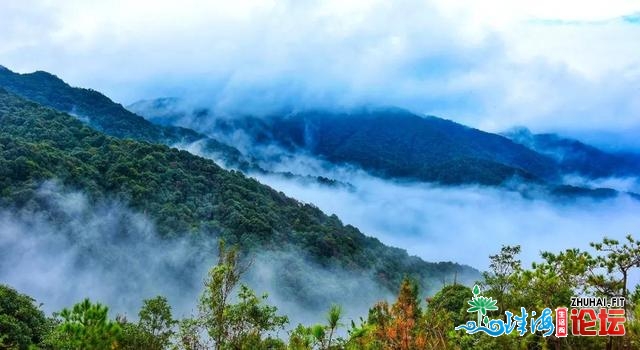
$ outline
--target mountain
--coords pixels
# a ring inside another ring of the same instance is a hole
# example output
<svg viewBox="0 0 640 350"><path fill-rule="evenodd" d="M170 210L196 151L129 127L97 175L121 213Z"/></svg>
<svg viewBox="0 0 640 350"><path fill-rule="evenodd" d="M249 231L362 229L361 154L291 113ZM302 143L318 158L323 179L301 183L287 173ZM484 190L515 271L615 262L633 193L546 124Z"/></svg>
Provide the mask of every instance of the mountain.
<svg viewBox="0 0 640 350"><path fill-rule="evenodd" d="M47 72L42 71L26 74L15 73L0 65L0 86L9 91L40 104L74 116L92 127L106 134L120 138L127 138L169 145L186 144L201 141L204 149L218 158L229 164L241 169L246 169L252 167L251 163L235 148L189 129L171 126L164 126L153 124L142 117L131 112L95 90L72 87L56 76Z"/></svg>
<svg viewBox="0 0 640 350"><path fill-rule="evenodd" d="M445 184L459 184L474 183L486 185L499 185L515 177L533 181L550 179L556 175L553 161L503 137L480 131L446 120L434 117L420 117L403 109L365 109L348 113L305 112L267 118L226 119L220 122L217 127L223 130L240 128L246 132L258 143L274 142L290 150L301 149L338 164L344 163L355 164L373 173L384 177L405 178Z"/></svg>
<svg viewBox="0 0 640 350"><path fill-rule="evenodd" d="M265 164L273 160L265 159L260 146L278 145L284 154L309 154L334 164L351 164L384 178L422 181L450 185L476 184L502 187L518 191L526 197L538 197L545 192L557 199L571 199L576 197L609 198L620 194L617 190L597 185L565 183L565 176L574 173L577 162L560 162L556 152L546 152L507 134L503 135L486 132L433 116L421 116L399 108L360 108L346 112L324 111L307 111L259 117L253 116L215 116L205 108L191 109L179 98L164 98L155 100L143 100L127 107L157 124L171 124L191 127L204 133L218 136L244 134L250 141L252 147L244 147L247 154ZM591 168L590 176L597 175L600 158L594 151L581 157L582 169ZM608 157L612 167L633 169L635 161L624 154L624 157Z"/></svg>
<svg viewBox="0 0 640 350"><path fill-rule="evenodd" d="M376 239L364 235L357 228L342 224L336 216L328 216L312 205L299 202L235 171L227 171L212 161L166 146L128 139L117 139L94 130L71 116L23 99L0 88L0 206L17 212L26 209L44 212L50 210L45 203L39 202L35 194L40 184L51 179L59 181L64 188L81 191L93 201L116 199L147 215L155 224L159 233L165 237L184 235L197 235L205 241L221 237L249 252L290 248L305 252L313 262L329 269L340 268L361 273L373 273L380 284L391 289L395 288L405 274L416 277L424 286L448 279L455 274L478 277L478 272L470 267L451 263L428 263L399 249L386 246ZM299 275L289 278L294 281L304 281L304 271L298 271ZM60 220L55 213L49 213L53 220Z"/></svg>
<svg viewBox="0 0 640 350"><path fill-rule="evenodd" d="M439 118L419 116L408 111L396 108L364 108L347 112L309 111L263 117L246 116L229 118L215 118L205 109L196 109L190 113L180 106L180 99L166 98L155 100L141 101L127 107L155 123L188 125L206 133L213 132L228 134L238 131L246 133L255 145L265 145L273 143L289 151L301 150L338 164L353 164L379 176L410 179L447 184L469 184L499 185L515 177L535 182L553 179L557 176L556 166L553 160L499 135L488 133Z"/></svg>
<svg viewBox="0 0 640 350"><path fill-rule="evenodd" d="M192 111L182 108L183 102L180 98L173 97L160 98L147 100L140 100L130 105L126 106L127 109L143 116L152 123L159 125L180 125L185 123L185 119L189 119L189 124L194 121L205 121L210 115L209 109L203 108L197 108ZM200 129L200 127L195 127L192 129Z"/></svg>
<svg viewBox="0 0 640 350"><path fill-rule="evenodd" d="M540 134L534 134L526 128L517 128L503 134L508 138L531 149L555 159L559 165L563 173L578 175L593 179L612 177L635 177L640 176L640 154L629 152L608 152L574 139L563 137L557 134L550 133Z"/></svg>
<svg viewBox="0 0 640 350"><path fill-rule="evenodd" d="M188 145L196 142L206 154L230 167L244 171L266 172L258 165L261 155L245 150L246 154L212 136L242 131L257 145L274 143L293 151L301 150L338 164L351 163L379 176L410 179L453 185L460 184L500 185L514 178L537 184L548 182L555 184L547 187L551 193L607 197L616 194L605 189L592 189L561 185L559 177L568 167L559 167L555 158L528 148L503 136L484 132L435 117L422 117L400 109L387 108L365 109L343 113L321 111L296 113L260 118L249 116L234 118L215 118L207 108L184 110L180 99L172 98L142 101L129 107L134 113L94 90L71 87L53 74L41 71L28 74L17 74L0 65L0 86L20 96L74 116L107 135L169 145ZM333 184L335 180L310 175L313 182ZM295 174L288 172L282 175L307 179L309 174ZM194 127L198 132L179 125Z"/></svg>

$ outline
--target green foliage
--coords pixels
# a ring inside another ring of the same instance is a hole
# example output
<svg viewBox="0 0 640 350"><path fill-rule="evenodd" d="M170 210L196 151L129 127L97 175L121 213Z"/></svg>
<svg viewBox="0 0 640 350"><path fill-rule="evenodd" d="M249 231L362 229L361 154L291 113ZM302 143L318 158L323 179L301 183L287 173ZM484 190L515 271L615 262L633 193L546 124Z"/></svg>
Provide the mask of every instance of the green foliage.
<svg viewBox="0 0 640 350"><path fill-rule="evenodd" d="M289 338L288 349L293 350L308 350L313 349L314 343L315 345L318 338L323 339L324 337L323 331L325 331L321 325L316 326L319 328L315 331L310 327L306 327L302 324L298 324L298 326L292 330L289 334Z"/></svg>
<svg viewBox="0 0 640 350"><path fill-rule="evenodd" d="M34 195L39 185L44 181L55 179L66 188L84 191L94 201L116 198L152 218L160 234L169 237L193 234L209 240L212 234L223 238L231 244L236 244L249 253L255 250L282 248L284 244L309 253L309 259L322 266L338 266L354 271L374 271L380 283L390 289L399 284L404 274L412 275L425 287L431 280L439 280L457 273L478 273L471 268L451 263L432 264L410 256L403 250L385 246L378 240L364 235L354 227L342 224L337 217L326 215L312 205L300 203L236 171L226 171L210 160L164 146L129 140L114 139L91 129L70 116L28 102L0 89L0 206L49 212L50 208ZM286 280L301 283L302 276L293 276ZM64 217L51 215L52 219L64 223ZM298 285L290 285L290 290L300 290Z"/></svg>
<svg viewBox="0 0 640 350"><path fill-rule="evenodd" d="M18 349L23 350L39 344L42 340L48 327L48 323L43 312L39 308L31 297L17 292L16 290L5 285L0 284L0 349Z"/></svg>
<svg viewBox="0 0 640 350"><path fill-rule="evenodd" d="M447 286L432 298L426 310L421 307L419 288L432 281L473 270L451 263L429 264L401 250L387 247L311 205L302 204L235 171L224 171L213 162L175 149L139 141L116 139L95 131L70 116L40 106L0 89L0 206L20 210L38 210L49 214L54 223L65 221L34 194L43 182L54 178L66 188L86 192L92 201L119 199L152 218L163 236L205 233L199 237L209 239L215 234L248 252L283 246L282 242L306 251L314 262L327 268L336 265L359 271L374 270L379 281L389 288L401 285L395 303L380 302L372 307L366 321L351 324L347 339L335 338L341 319L341 309L334 305L328 313L326 325L299 326L289 333L289 349L512 349L516 348L629 349L639 347L640 291L629 293L628 275L640 266L640 244L630 236L623 242L607 239L593 245L595 255L572 248L557 254L543 252L542 260L525 269L518 258L520 247L503 247L499 253L490 257L490 271L483 275L483 299L465 286ZM210 270L201 301L201 313L195 318L174 322L168 302L163 296L144 301L138 324L108 319L108 307L86 300L60 313L54 320L47 320L32 299L6 286L0 286L0 348L91 349L208 349L211 342L218 349L285 349L285 344L277 336L288 320L241 282L243 267L235 249L228 250L221 244L218 264ZM391 132L392 128L381 127L379 142L371 149L381 154L379 159L352 152L365 142L364 135L348 125L340 130L332 128L315 151L337 162L351 161L372 169L394 169L386 175L419 177L423 170L432 180L447 183L472 182L495 184L515 174L523 176L514 160L486 160L472 149L450 151L446 159L433 159L449 142L441 134L421 140ZM471 336L451 330L464 320L469 295L478 297L473 310L484 316L496 308L518 312L520 305L539 312L542 307L567 305L570 297L582 293L627 297L628 336L617 339L593 337L542 338L539 334L501 337ZM45 73L30 74L28 83L1 71L0 81L40 102L66 112L72 108L90 119L89 124L113 136L171 144L184 134L186 142L194 140L187 131L151 127L139 117L130 115L97 92L75 90ZM404 163L397 150L430 147L434 152L418 153L426 167L416 170L414 161ZM476 133L436 119L426 120L458 136ZM521 157L532 162L531 173L548 174L544 161L533 157ZM487 149L504 146L504 142L475 135L490 143ZM305 283L303 273L295 278L286 275L284 280L295 280L299 287ZM279 130L285 135L302 124L296 122ZM402 121L418 128L423 122L412 117ZM351 146L343 148L328 145L338 141ZM321 120L317 115L304 123ZM403 279L406 274L416 279Z"/></svg>
<svg viewBox="0 0 640 350"><path fill-rule="evenodd" d="M327 320L328 324L327 325L329 329L329 335L327 341L327 348L330 349L332 345L333 336L337 328L341 325L339 322L342 316L342 310L341 306L333 304L330 309L327 316Z"/></svg>
<svg viewBox="0 0 640 350"><path fill-rule="evenodd" d="M118 349L129 350L143 349L150 350L159 350L171 348L175 334L174 330L179 321L174 320L171 312L171 308L165 297L160 296L150 299L143 300L143 305L139 313L139 319L138 323L132 323L121 317L117 318L121 331L118 344Z"/></svg>
<svg viewBox="0 0 640 350"><path fill-rule="evenodd" d="M255 167L247 161L237 149L189 129L178 127L156 125L129 111L119 104L115 103L102 94L94 90L71 87L59 78L46 72L40 71L29 74L18 74L5 69L0 69L0 87L33 101L61 112L76 115L93 128L112 136L169 145L184 144L200 141L205 150L215 154L229 163L244 169Z"/></svg>
<svg viewBox="0 0 640 350"><path fill-rule="evenodd" d="M184 350L200 350L207 349L205 342L201 339L200 334L201 321L193 318L186 318L178 321L178 326L177 339L175 349Z"/></svg>
<svg viewBox="0 0 640 350"><path fill-rule="evenodd" d="M108 319L108 307L98 303L94 304L87 299L73 306L73 309L63 309L59 315L61 322L55 329L46 343L55 349L82 349L109 350L117 346L121 333L121 327L117 322Z"/></svg>
<svg viewBox="0 0 640 350"><path fill-rule="evenodd" d="M242 273L246 270L246 266L241 266L238 260L237 249L226 250L224 241L219 241L218 263L210 270L200 302L200 312L199 321L206 330L213 342L216 349L269 348L280 344L269 336L269 333L283 329L288 322L288 317L277 315L277 307L263 304L268 295L257 297L254 291L245 285L241 283L237 296L238 302L234 304L230 303L231 294L238 285Z"/></svg>
<svg viewBox="0 0 640 350"><path fill-rule="evenodd" d="M611 239L605 237L601 243L590 243L598 252L606 253L595 258L597 266L606 270L606 273L594 274L590 281L601 294L608 296L621 296L626 298L629 294L628 287L628 280L630 271L634 268L640 267L640 242L635 240L631 235L628 235L624 243Z"/></svg>
<svg viewBox="0 0 640 350"><path fill-rule="evenodd" d="M467 311L468 306L467 302L473 297L473 293L468 287L457 284L445 286L432 297L428 299L428 312L433 312L437 310L441 310L449 314L448 316L452 321L456 325L462 324L468 320Z"/></svg>
<svg viewBox="0 0 640 350"><path fill-rule="evenodd" d="M237 249L226 250L224 241L219 241L218 262L209 272L208 278L205 282L205 290L201 297L200 304L200 317L209 335L213 339L218 349L229 337L230 329L228 320L229 300L232 292L239 282L244 269L238 264Z"/></svg>
<svg viewBox="0 0 640 350"><path fill-rule="evenodd" d="M107 319L107 307L84 300L70 310L64 309L56 319L57 326L53 327L33 304L33 300L7 287L0 288L5 315L7 300L12 306L21 305L40 321L16 327L21 321L17 319L2 324L0 348L29 349L35 345L45 349L139 349L206 350L210 349L309 350L427 350L446 349L456 350L487 349L570 349L593 350L606 348L614 350L635 349L640 343L640 287L627 294L626 335L622 337L543 337L540 332L520 336L517 332L497 337L480 334L469 335L453 329L473 317L467 311L487 317L496 307L496 292L505 298L504 308L518 315L520 306L538 313L546 307L568 306L570 296L601 290L602 275L605 281L617 281L624 276L620 269L630 272L640 252L631 236L624 244L608 239L594 245L596 256L573 248L556 254L543 251L541 261L532 264L531 268L523 268L518 260L519 247L502 247L501 252L490 257L492 267L482 285L491 287L483 291L478 284L472 289L457 284L446 286L432 297L424 309L421 304L418 284L409 278L402 280L395 303L379 302L372 307L366 320L361 319L358 325L352 320L345 339L336 336L342 326L342 308L333 304L326 315L326 324L299 325L290 331L287 344L277 334L288 322L287 316L278 315L276 307L266 304L267 295L260 297L240 282L245 266L239 264L237 249L227 249L221 241L219 261L210 271L201 300L200 315L174 322L167 300L161 297L145 300L139 314L140 320L136 325L121 318L116 322ZM23 347L6 341L16 333L5 333L17 329L29 336L36 334L45 341L27 338ZM615 283L620 288L615 296L624 292L624 284Z"/></svg>
<svg viewBox="0 0 640 350"><path fill-rule="evenodd" d="M595 254L575 249L568 249L557 254L546 252L541 253L542 261L533 263L530 269L521 268L517 255L520 251L519 247L503 247L500 253L491 257L491 271L485 275L484 285L490 288L485 293L497 299L502 304L500 312L508 309L518 315L520 306L540 313L542 309L548 307L552 309L561 306L569 306L571 296L585 295L602 296L627 296L626 314L629 330L626 337L573 337L560 338L550 337L544 338L537 334L528 334L523 337L500 337L493 339L486 337L476 338L475 348L512 348L516 347L539 348L594 349L628 349L639 340L634 330L637 326L636 319L638 315L635 310L634 297L629 298L627 279L633 268L639 267L640 257L640 246L630 235L624 244L605 237L602 242L590 244L595 250Z"/></svg>
<svg viewBox="0 0 640 350"><path fill-rule="evenodd" d="M167 348L168 342L161 343L151 334L144 330L137 324L128 322L125 320L118 320L121 330L118 343L118 349L127 350L147 349L151 350L156 349L162 349Z"/></svg>
<svg viewBox="0 0 640 350"><path fill-rule="evenodd" d="M273 339L267 333L282 330L288 322L288 317L277 315L277 307L263 304L267 298L266 294L261 297L257 297L254 291L249 288L245 285L240 285L240 289L238 293L238 302L234 304L229 305L225 312L226 316L224 321L228 326L227 340L223 340L221 349L268 348L267 344L274 344Z"/></svg>
<svg viewBox="0 0 640 350"><path fill-rule="evenodd" d="M309 350L316 349L320 350L339 349L343 348L344 339L335 339L335 334L338 328L343 325L340 322L342 315L342 308L338 305L333 304L330 308L327 314L327 324L316 324L310 327L306 327L300 324L289 333L289 341L288 348L294 350Z"/></svg>
<svg viewBox="0 0 640 350"><path fill-rule="evenodd" d="M158 296L152 299L143 300L143 306L139 313L139 326L146 331L159 339L163 344L170 338L173 333L172 329L176 322L172 317L171 308L166 298L162 296Z"/></svg>

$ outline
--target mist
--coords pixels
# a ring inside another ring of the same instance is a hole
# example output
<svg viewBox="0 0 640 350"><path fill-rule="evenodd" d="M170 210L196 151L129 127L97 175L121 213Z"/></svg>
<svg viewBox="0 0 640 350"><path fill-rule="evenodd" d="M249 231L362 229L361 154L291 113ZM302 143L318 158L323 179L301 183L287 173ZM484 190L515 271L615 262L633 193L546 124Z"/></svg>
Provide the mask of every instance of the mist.
<svg viewBox="0 0 640 350"><path fill-rule="evenodd" d="M48 314L71 306L85 298L108 305L112 316L122 314L135 321L143 300L160 295L167 297L176 318L194 316L198 311L198 302L208 270L217 262L217 237L194 234L190 236L177 234L178 238L160 238L156 233L152 219L115 200L93 203L81 192L66 190L54 181L41 184L34 199L41 204L39 209L29 208L18 210L6 208L0 211L0 281L34 298ZM369 307L379 300L392 298L392 293L382 288L374 281L372 273L354 272L317 266L300 251L288 249L280 251L261 251L250 255L240 252L250 267L241 281L255 290L258 295L268 293L267 303L277 306L279 314L288 315L292 329L299 323L310 324L323 321L327 310L334 303L343 306L347 320L366 316ZM302 286L294 291L290 286L299 280Z"/></svg>
<svg viewBox="0 0 640 350"><path fill-rule="evenodd" d="M213 131L213 136L236 147L257 160L259 166L271 173L249 173L258 180L303 202L312 203L329 215L336 214L344 223L353 225L366 234L377 238L387 245L402 248L426 261L451 261L469 265L482 271L489 268L489 255L497 253L502 245L522 245L522 262L526 265L539 259L542 251L558 252L568 248L591 250L589 243L601 241L605 237L622 240L629 234L638 236L640 232L640 201L625 192L640 193L640 180L636 177L589 179L575 175L564 176L563 183L588 188L611 188L622 192L614 198L600 199L585 197L563 198L551 196L543 187L515 181L501 188L472 185L447 186L407 180L379 178L354 165L330 163L303 150L287 151L276 145L255 145L243 131L237 131L230 135ZM213 157L195 143L184 148L201 156ZM312 179L319 176L335 180L337 185L331 186Z"/></svg>
<svg viewBox="0 0 640 350"><path fill-rule="evenodd" d="M113 312L122 313L135 319L143 299L161 295L166 296L178 314L189 312L195 305L207 268L215 262L216 246L203 239L198 245L188 239L160 240L156 234L153 223L144 215L131 210L123 203L115 202L91 203L83 193L66 191L54 182L47 182L40 187L36 196L37 200L45 203L47 210L1 210L0 215L0 248L3 258L0 262L0 281L30 295L43 304L43 309L48 312L58 311L64 307L69 307L87 297L93 300L108 304Z"/></svg>
<svg viewBox="0 0 640 350"><path fill-rule="evenodd" d="M260 181L301 201L315 204L327 214L336 214L344 223L356 226L366 234L378 238L385 244L402 248L427 261L455 261L483 270L488 270L489 256L499 251L502 245L522 245L522 262L527 266L538 259L542 251L556 252L569 248L591 249L588 243L601 241L605 237L623 240L629 233L637 236L640 225L640 201L625 194L609 199L593 199L584 197L565 199L550 196L543 191L536 192L536 188L529 188L526 199L518 190L478 186L440 186L426 183L381 179L352 166L336 166L303 154L288 154L267 168L273 171L287 171L302 175L322 176L336 180L349 186L328 186L301 178L264 174L252 174ZM638 179L603 179L590 185L617 185L619 189L634 189ZM529 185L512 183L511 189Z"/></svg>
<svg viewBox="0 0 640 350"><path fill-rule="evenodd" d="M627 192L640 193L640 178L631 176L621 177L611 177L595 179L590 179L577 175L568 175L563 178L563 183L564 183L576 186L591 188L610 188L622 192Z"/></svg>
<svg viewBox="0 0 640 350"><path fill-rule="evenodd" d="M603 3L520 1L517 6L501 1L363 1L238 1L234 2L191 0L173 2L109 0L94 4L75 0L60 2L36 0L0 4L0 20L6 28L0 40L0 63L21 73L47 69L75 85L95 89L126 105L142 99L169 95L197 100L218 113L267 113L285 109L331 108L367 105L393 105L426 114L436 115L485 130L499 132L516 125L526 125L536 132L572 129L620 133L640 126L637 116L640 110L636 87L640 81L638 37L640 26L628 16L640 11L638 4L627 0L614 0Z"/></svg>

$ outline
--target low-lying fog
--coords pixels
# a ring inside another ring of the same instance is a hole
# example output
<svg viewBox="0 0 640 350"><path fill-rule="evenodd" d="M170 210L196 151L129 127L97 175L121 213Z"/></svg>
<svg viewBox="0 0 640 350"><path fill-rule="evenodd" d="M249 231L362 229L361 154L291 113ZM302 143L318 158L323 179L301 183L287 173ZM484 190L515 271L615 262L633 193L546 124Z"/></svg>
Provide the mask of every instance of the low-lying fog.
<svg viewBox="0 0 640 350"><path fill-rule="evenodd" d="M338 186L321 185L307 178L252 174L260 181L304 202L313 203L328 214L336 213L343 222L358 227L365 234L377 237L386 244L403 248L427 261L456 261L484 270L488 268L488 256L497 252L502 245L522 245L522 261L526 265L539 258L540 251L558 251L573 247L589 249L589 242L600 241L604 236L621 239L629 233L638 237L640 224L640 202L625 195L613 199L598 201L587 199L557 202L542 195L537 199L524 199L517 192L485 187L440 187L427 184L384 180L350 167L336 167L309 157L294 155L264 165L275 171L290 171L294 173L320 175L342 181ZM38 194L50 207L49 215L29 210L18 211L6 209L0 211L0 281L36 298L47 312L57 311L86 297L109 304L114 313L125 313L134 320L143 299L160 294L167 296L178 316L185 316L195 312L206 271L216 260L215 236L205 241L186 238L168 241L158 239L151 221L143 214L134 212L123 203L90 203L82 193L64 191L54 183L44 183ZM271 302L291 318L291 325L321 321L332 301L344 305L348 319L366 315L367 309L376 300L393 297L386 292L378 290L368 276L356 276L344 271L327 271L310 264L301 252L266 252L254 257L255 264L244 280L259 293L269 292ZM306 273L308 298L318 301L314 307L296 301L277 287L283 272L294 268Z"/></svg>
<svg viewBox="0 0 640 350"><path fill-rule="evenodd" d="M352 185L330 187L309 181L275 175L253 174L258 180L302 201L314 204L327 213L338 215L344 222L358 227L366 234L377 237L386 244L403 248L427 261L453 261L470 265L482 270L488 269L489 255L499 252L501 245L522 245L522 261L527 265L538 258L541 251L558 251L568 248L590 249L589 243L602 240L605 236L622 240L629 233L640 239L640 202L626 195L606 200L581 199L558 201L541 194L538 199L526 199L516 192L493 188L472 186L454 187L440 187L423 183L391 181L372 176L351 167L335 167L309 157L296 155L281 158L279 164L270 163L270 170L326 176ZM637 183L636 179L626 179L631 183Z"/></svg>
<svg viewBox="0 0 640 350"><path fill-rule="evenodd" d="M163 295L167 297L177 318L197 314L197 305L207 271L217 260L217 237L197 236L166 240L157 238L153 222L143 214L131 210L126 204L112 201L91 204L84 194L65 190L53 182L45 182L37 192L38 201L46 205L47 210L0 210L0 284L6 284L36 299L47 313L58 311L86 298L107 304L113 316L124 313L128 319L135 320L143 299ZM264 251L250 257L253 262L242 280L256 291L257 295L269 294L268 303L276 305L281 313L289 316L291 328L300 323L308 324L324 321L326 311L332 303L343 305L347 320L367 315L367 310L376 301L392 297L387 291L380 289L370 276L341 270L326 270L315 265L300 252L288 250L278 252ZM289 278L301 278L305 283L294 291L283 289L283 273Z"/></svg>

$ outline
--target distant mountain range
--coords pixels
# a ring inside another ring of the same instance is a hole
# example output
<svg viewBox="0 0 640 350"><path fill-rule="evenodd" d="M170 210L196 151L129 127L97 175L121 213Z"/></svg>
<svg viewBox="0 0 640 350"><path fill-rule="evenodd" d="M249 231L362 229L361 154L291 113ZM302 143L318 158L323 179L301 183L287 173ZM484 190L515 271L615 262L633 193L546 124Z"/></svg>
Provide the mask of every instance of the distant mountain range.
<svg viewBox="0 0 640 350"><path fill-rule="evenodd" d="M54 76L43 72L21 75L2 69L0 75L0 207L20 211L33 211L47 214L56 225L64 225L64 221L47 204L39 201L36 192L43 182L53 179L59 182L65 190L81 191L97 202L115 199L146 215L154 222L159 233L168 238L182 235L195 236L205 240L223 238L231 244L239 244L245 252L291 249L301 252L314 263L329 270L338 269L373 277L383 287L394 290L405 275L414 276L425 289L458 276L459 281L469 283L480 276L478 271L470 267L449 262L429 263L400 249L386 246L376 239L366 236L353 226L345 225L334 215L328 216L312 205L299 202L235 171L225 170L210 160L160 144L181 140L196 140L204 138L201 134L181 128L157 126L126 110L95 91L72 88ZM304 271L282 271L281 287L294 293L305 280ZM220 144L219 150L235 152L231 147ZM59 111L74 111L74 116Z"/></svg>
<svg viewBox="0 0 640 350"><path fill-rule="evenodd" d="M346 112L308 111L259 117L251 116L217 117L205 108L187 108L177 97L137 102L128 108L158 124L172 124L193 127L203 133L214 135L228 135L241 132L249 138L254 145L277 145L287 152L304 152L335 164L348 164L355 165L375 175L387 178L414 180L450 185L478 184L513 188L514 182L533 185L537 190L529 191L530 187L514 186L527 195L542 188L548 193L561 196L584 195L594 197L610 197L618 194L614 189L573 185L564 181L567 175L577 175L592 179L615 176L640 176L640 155L629 153L610 153L571 139L566 139L559 136L526 134L523 130L500 134L488 133L447 120L431 116L420 116L405 110L396 108L363 108ZM259 159L260 153L249 154Z"/></svg>
<svg viewBox="0 0 640 350"><path fill-rule="evenodd" d="M525 128L517 128L503 134L507 137L516 142L551 158L556 162L562 174L571 174L580 175L592 179L612 177L635 177L640 176L640 154L631 152L608 152L576 140L549 133L545 134L534 134Z"/></svg>
<svg viewBox="0 0 640 350"><path fill-rule="evenodd" d="M499 135L485 132L434 116L422 116L397 108L363 108L344 112L322 111L308 111L259 117L253 116L217 117L206 108L186 108L179 98L170 98L142 101L125 108L96 91L72 87L54 75L40 71L29 74L18 74L0 66L0 85L9 91L44 105L75 116L97 130L113 136L169 145L186 145L197 142L207 154L237 170L265 172L258 164L262 155L245 148L244 153L218 136L241 132L256 146L277 145L287 152L303 152L335 164L352 164L380 177L423 181L451 185L475 184L515 188L526 195L543 190L554 195L567 196L584 195L598 198L616 196L617 190L564 183L565 175L578 175L590 179L612 176L639 176L638 154L606 152L580 142L555 135L533 135L522 130ZM330 185L338 182L310 174L286 173L285 176L300 176ZM529 190L513 183L536 185L534 192Z"/></svg>

